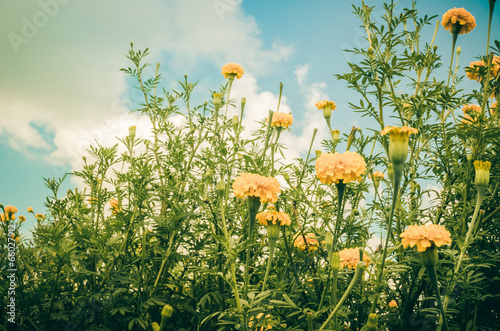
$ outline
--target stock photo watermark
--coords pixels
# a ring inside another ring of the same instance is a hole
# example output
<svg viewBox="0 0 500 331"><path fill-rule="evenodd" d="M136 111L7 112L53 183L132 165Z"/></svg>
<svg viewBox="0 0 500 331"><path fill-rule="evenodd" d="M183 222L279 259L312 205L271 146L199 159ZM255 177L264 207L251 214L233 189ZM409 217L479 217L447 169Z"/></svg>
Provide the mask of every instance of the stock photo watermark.
<svg viewBox="0 0 500 331"><path fill-rule="evenodd" d="M7 276L6 276L8 284L7 294L8 302L6 309L7 313L7 322L15 324L16 322L16 274L17 270L16 265L16 247L17 247L15 238L15 225L11 223L8 226L8 243L7 247L8 251L7 258Z"/></svg>
<svg viewBox="0 0 500 331"><path fill-rule="evenodd" d="M20 50L21 45L26 45L31 40L37 36L40 30L44 28L50 21L53 18L59 13L60 7L67 4L72 0L39 0L38 5L39 9L32 16L23 16L21 19L22 24L19 32L10 31L7 35L10 44L15 54L17 54Z"/></svg>

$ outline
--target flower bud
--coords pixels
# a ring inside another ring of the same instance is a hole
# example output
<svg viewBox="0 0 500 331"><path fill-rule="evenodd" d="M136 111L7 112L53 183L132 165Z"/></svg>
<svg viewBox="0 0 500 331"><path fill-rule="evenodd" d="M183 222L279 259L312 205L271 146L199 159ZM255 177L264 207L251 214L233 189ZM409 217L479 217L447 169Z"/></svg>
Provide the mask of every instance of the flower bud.
<svg viewBox="0 0 500 331"><path fill-rule="evenodd" d="M158 323L154 322L152 324L153 331L160 331L160 325L159 327Z"/></svg>
<svg viewBox="0 0 500 331"><path fill-rule="evenodd" d="M220 198L224 193L226 189L224 181L220 180L217 183L216 189L217 193L217 194Z"/></svg>
<svg viewBox="0 0 500 331"><path fill-rule="evenodd" d="M213 96L213 102L214 106L216 109L217 111L221 106L222 101L221 98L222 98L221 94L217 93L214 93Z"/></svg>
<svg viewBox="0 0 500 331"><path fill-rule="evenodd" d="M340 139L340 131L338 130L332 130L331 135L332 135L332 139L334 142L338 142Z"/></svg>
<svg viewBox="0 0 500 331"><path fill-rule="evenodd" d="M133 139L136 135L136 126L129 126L129 137Z"/></svg>
<svg viewBox="0 0 500 331"><path fill-rule="evenodd" d="M319 158L321 156L322 152L323 151L317 150L315 151L316 157L317 158Z"/></svg>
<svg viewBox="0 0 500 331"><path fill-rule="evenodd" d="M338 252L336 252L332 254L331 261L330 260L331 266L334 272L338 272L338 271L340 268L340 256Z"/></svg>
<svg viewBox="0 0 500 331"><path fill-rule="evenodd" d="M232 119L232 125L234 130L237 131L239 126L239 117L238 115L234 115Z"/></svg>
<svg viewBox="0 0 500 331"><path fill-rule="evenodd" d="M376 314L372 313L371 313L368 318L367 324L365 329L363 330L370 331L376 331L378 326L378 317Z"/></svg>
<svg viewBox="0 0 500 331"><path fill-rule="evenodd" d="M461 46L457 47L456 51L457 55L460 55L461 53L461 47L459 47Z"/></svg>
<svg viewBox="0 0 500 331"><path fill-rule="evenodd" d="M489 182L491 163L487 161L483 162L484 161L475 160L477 161L474 161L475 172L476 176L475 177L475 183L478 190L481 189L485 190L484 189L488 186Z"/></svg>
<svg viewBox="0 0 500 331"><path fill-rule="evenodd" d="M170 318L173 314L173 307L167 304L167 305L164 306L161 313L162 319L165 318Z"/></svg>

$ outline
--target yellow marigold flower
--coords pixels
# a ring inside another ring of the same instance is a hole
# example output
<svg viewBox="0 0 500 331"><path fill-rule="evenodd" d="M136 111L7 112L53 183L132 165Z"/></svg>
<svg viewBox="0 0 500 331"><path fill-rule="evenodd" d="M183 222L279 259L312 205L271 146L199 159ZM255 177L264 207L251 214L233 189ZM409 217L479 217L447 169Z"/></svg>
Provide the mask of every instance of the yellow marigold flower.
<svg viewBox="0 0 500 331"><path fill-rule="evenodd" d="M304 233L304 236L300 233L298 233L295 237L294 242L294 246L301 250L305 250L308 246L309 247L309 251L317 250L319 246L319 241L313 237L315 237L315 233Z"/></svg>
<svg viewBox="0 0 500 331"><path fill-rule="evenodd" d="M431 247L432 243L439 247L446 244L451 244L450 233L441 225L430 224L428 225L410 225L403 233L399 234L402 239L402 243L404 248L409 247L407 246L413 247L417 244L417 250L420 252L424 252L427 248Z"/></svg>
<svg viewBox="0 0 500 331"><path fill-rule="evenodd" d="M111 205L113 215L117 215L121 210L121 208L119 206L119 201L116 199L112 199L109 201L110 207Z"/></svg>
<svg viewBox="0 0 500 331"><path fill-rule="evenodd" d="M466 74L469 79L478 81L479 82L480 80L478 71L478 67L484 67L485 65L484 61L473 61L475 62L471 62L468 68L466 68Z"/></svg>
<svg viewBox="0 0 500 331"><path fill-rule="evenodd" d="M43 214L39 213L40 214L36 214L35 217L38 221L45 220L45 216Z"/></svg>
<svg viewBox="0 0 500 331"><path fill-rule="evenodd" d="M476 172L475 181L476 186L480 186L485 187L489 184L490 171L491 167L491 163L488 161L483 162L483 161L476 160L475 162L474 160L475 174Z"/></svg>
<svg viewBox="0 0 500 331"><path fill-rule="evenodd" d="M468 124L472 124L476 119L476 118L481 112L481 108L479 105L471 104L469 105L464 105L462 109L462 110L464 114L464 118L462 119L462 123Z"/></svg>
<svg viewBox="0 0 500 331"><path fill-rule="evenodd" d="M221 74L227 79L229 77L240 79L243 75L244 74L244 70L241 66L241 65L233 63L229 63L222 66L221 70Z"/></svg>
<svg viewBox="0 0 500 331"><path fill-rule="evenodd" d="M22 224L25 220L26 222L26 217L21 215L20 217L19 215L19 224Z"/></svg>
<svg viewBox="0 0 500 331"><path fill-rule="evenodd" d="M474 111L478 113L481 113L481 107L479 105L471 104L469 105L464 105L462 108L462 110L464 114L473 113Z"/></svg>
<svg viewBox="0 0 500 331"><path fill-rule="evenodd" d="M272 119L271 126L275 127L279 127L288 128L292 125L293 122L293 118L291 114L276 112L273 115Z"/></svg>
<svg viewBox="0 0 500 331"><path fill-rule="evenodd" d="M346 266L352 268L356 268L357 265L359 261L359 248L353 248L351 249L344 249L342 250L338 253L340 257L340 268L344 268ZM367 265L370 261L365 251L363 254L363 261L367 263Z"/></svg>
<svg viewBox="0 0 500 331"><path fill-rule="evenodd" d="M281 193L279 183L276 178L261 176L257 174L247 173L243 173L236 177L233 183L233 191L234 195L241 198L245 198L245 196L252 196L259 197L261 202L264 203L268 202L275 203L278 199L277 194Z"/></svg>
<svg viewBox="0 0 500 331"><path fill-rule="evenodd" d="M314 105L320 110L327 108L329 106L331 110L335 110L337 106L336 105L334 102L325 100L321 100L323 101L319 101Z"/></svg>
<svg viewBox="0 0 500 331"><path fill-rule="evenodd" d="M405 126L401 127L386 126L379 134L384 135L389 134L390 142L389 151L389 155L390 161L394 164L400 164L405 162L408 154L409 135L418 133L417 129Z"/></svg>
<svg viewBox="0 0 500 331"><path fill-rule="evenodd" d="M319 156L316 161L316 172L319 179L323 184L340 183L340 181L345 184L352 181L359 180L366 170L366 164L363 157L355 152L347 151L341 154L337 153L324 153Z"/></svg>
<svg viewBox="0 0 500 331"><path fill-rule="evenodd" d="M388 304L389 308L397 308L398 306L397 302L395 301L397 300L391 300Z"/></svg>
<svg viewBox="0 0 500 331"><path fill-rule="evenodd" d="M271 317L271 316L272 315L268 314L264 317L264 315L264 313L259 313L256 317L257 321L255 323L253 315L250 319L249 324L248 324L250 328L255 328L256 331L272 330L272 326L268 324L267 324L265 328L262 325L259 329L258 325L258 321L262 318L265 320Z"/></svg>
<svg viewBox="0 0 500 331"><path fill-rule="evenodd" d="M467 11L463 8L458 8L454 8L449 10L443 15L442 20L442 25L445 29L450 31L450 33L463 34L469 33L471 31L476 27L476 22L474 16Z"/></svg>
<svg viewBox="0 0 500 331"><path fill-rule="evenodd" d="M28 213L33 213L34 212L32 207L28 207L27 210Z"/></svg>
<svg viewBox="0 0 500 331"><path fill-rule="evenodd" d="M284 212L279 212L275 210L269 210L267 211L261 212L256 215L256 218L261 225L265 225L266 226L272 224L286 225L290 225L291 224L291 220L288 214Z"/></svg>
<svg viewBox="0 0 500 331"><path fill-rule="evenodd" d="M0 215L0 220L1 222L5 222L5 216L2 212Z"/></svg>
<svg viewBox="0 0 500 331"><path fill-rule="evenodd" d="M4 207L5 212L8 214L10 213L14 214L19 211L18 210L17 208L13 206L8 205Z"/></svg>
<svg viewBox="0 0 500 331"><path fill-rule="evenodd" d="M382 172L378 171L374 171L373 173L373 177L376 179L381 179L385 178L385 174Z"/></svg>

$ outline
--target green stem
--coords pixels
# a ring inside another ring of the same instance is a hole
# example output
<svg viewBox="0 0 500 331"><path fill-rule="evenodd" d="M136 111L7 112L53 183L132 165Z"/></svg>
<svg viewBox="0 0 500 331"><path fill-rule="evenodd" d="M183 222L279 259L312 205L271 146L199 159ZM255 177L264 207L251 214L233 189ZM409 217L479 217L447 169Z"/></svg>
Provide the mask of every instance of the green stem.
<svg viewBox="0 0 500 331"><path fill-rule="evenodd" d="M335 307L333 311L330 314L328 318L323 324L319 330L324 330L325 328L338 311L349 295L352 291L354 287L357 282L361 277L363 273L363 268L365 264L365 262L361 261L359 262L358 262L354 276L349 285L346 291Z"/></svg>
<svg viewBox="0 0 500 331"><path fill-rule="evenodd" d="M339 234L338 233L342 219L342 210L343 198L346 184L342 183L344 182L340 182L336 185L338 193L338 203L337 214L337 218L335 226L333 241L334 245L334 251L338 251L338 244L337 240Z"/></svg>
<svg viewBox="0 0 500 331"><path fill-rule="evenodd" d="M439 289L437 282L437 275L436 271L435 266L432 267L427 267L427 269L436 297L441 314L440 321L441 319L445 322L444 323L445 330L448 330L448 326L447 322L443 305L441 299Z"/></svg>
<svg viewBox="0 0 500 331"><path fill-rule="evenodd" d="M252 243L254 229L254 225L257 212L260 205L260 201L258 197L248 196L249 221L248 239L247 242ZM245 288L247 288L249 281L249 275L250 255L251 250L248 246L246 252L245 271L244 275L245 281Z"/></svg>
<svg viewBox="0 0 500 331"><path fill-rule="evenodd" d="M475 225L485 193L485 188L481 189L478 188L478 193L475 210L473 216L472 220L469 226L464 243L461 249L460 255L456 266L454 272L455 276L458 273L462 263L463 258L468 247L471 235L475 227ZM445 311L449 302L449 295L453 290L456 284L455 280L448 289L447 289L443 304L443 308ZM443 320L444 319L440 318L438 329L440 331Z"/></svg>
<svg viewBox="0 0 500 331"><path fill-rule="evenodd" d="M495 4L496 0L490 0L489 3L489 21L488 25L487 42L487 49L486 54L488 54L489 50L490 33L491 29L492 18Z"/></svg>
<svg viewBox="0 0 500 331"><path fill-rule="evenodd" d="M393 194L393 199L390 214L385 244L381 262L380 272L379 276L377 280L377 285L373 302L370 310L370 314L375 313L375 309L377 305L378 300L380 296L380 290L382 286L384 273L385 263L386 262L388 246L392 231L392 225L395 207L397 201L399 189L400 184L404 166L404 164L393 164L394 187Z"/></svg>
<svg viewBox="0 0 500 331"><path fill-rule="evenodd" d="M453 60L454 56L456 42L458 37L458 33L452 33L452 46L450 63L449 68L449 74L447 83L447 87L449 86L451 75L453 70L452 69ZM453 30L453 27L452 28Z"/></svg>
<svg viewBox="0 0 500 331"><path fill-rule="evenodd" d="M269 242L269 255L267 267L263 283L261 292L263 292L265 289L268 278L271 268L273 260L274 253L276 241L276 239L270 239Z"/></svg>

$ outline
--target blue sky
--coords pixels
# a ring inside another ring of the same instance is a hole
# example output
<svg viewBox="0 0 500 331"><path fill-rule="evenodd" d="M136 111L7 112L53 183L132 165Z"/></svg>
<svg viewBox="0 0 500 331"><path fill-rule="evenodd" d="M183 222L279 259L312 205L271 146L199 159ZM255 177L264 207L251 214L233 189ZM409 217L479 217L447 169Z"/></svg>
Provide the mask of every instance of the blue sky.
<svg viewBox="0 0 500 331"><path fill-rule="evenodd" d="M166 88L177 87L177 81L186 73L191 80L199 80L194 99L202 102L209 98L209 89L216 89L224 81L219 68L227 62L240 63L245 69L245 76L235 83L233 98L247 97L248 105L245 120L249 129L253 120L262 118L276 105L279 83L284 82L283 110L292 112L295 120L292 132L283 137L291 149L289 157L301 156L308 147L313 128L320 129L316 149L327 133L323 117L312 107L317 100L328 99L338 103L333 118L334 127L347 134L352 125L368 127L372 124L349 109L348 102L360 99L333 76L348 70L346 61L356 61L342 49L368 46L349 1L252 1L248 0L166 1L155 0L141 1L126 0L100 1L55 0L23 1L7 0L0 3L0 11L5 14L0 22L1 39L0 88L0 204L16 206L24 216L29 205L37 212L45 212L43 205L49 192L44 186L42 177L61 177L67 172L80 169L86 148L96 140L106 146L116 143L116 136L126 136L129 125L137 125L139 135L148 136L148 126L145 120L129 114L130 106L137 101L124 74L118 69L130 65L124 57L131 41L137 49L151 48L150 63L160 62ZM485 51L488 8L488 1L437 1L423 0L416 3L421 14L441 15L452 7L464 7L475 16L478 26L468 35L460 36L457 46L463 47L460 64L463 68ZM445 68L449 60L451 35L440 26L436 40ZM494 14L491 40L500 39L496 31L500 31L500 8ZM375 13L382 13L381 1L366 0L367 5L376 6ZM424 41L429 43L435 26L428 26L424 32ZM67 180L62 192L79 185L77 181ZM23 230L28 231L36 221L29 215ZM411 1L400 1L400 8L411 6ZM473 88L473 82L466 82L464 88Z"/></svg>

